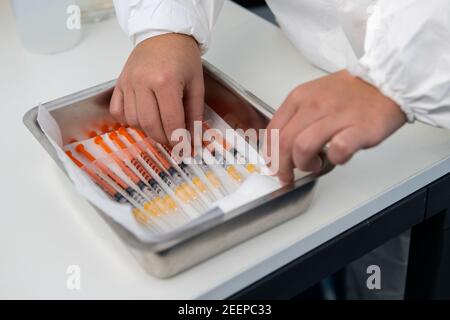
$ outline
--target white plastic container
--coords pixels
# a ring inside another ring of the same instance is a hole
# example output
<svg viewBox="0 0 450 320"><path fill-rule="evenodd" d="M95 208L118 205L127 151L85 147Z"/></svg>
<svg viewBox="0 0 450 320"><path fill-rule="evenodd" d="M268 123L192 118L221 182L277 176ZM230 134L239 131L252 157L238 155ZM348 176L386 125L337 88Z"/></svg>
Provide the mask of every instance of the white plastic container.
<svg viewBox="0 0 450 320"><path fill-rule="evenodd" d="M54 53L67 50L73 47L80 41L82 36L81 29L81 23L77 23L81 18L77 9L75 0L11 0L12 7L16 18L18 28L24 47L34 53Z"/></svg>

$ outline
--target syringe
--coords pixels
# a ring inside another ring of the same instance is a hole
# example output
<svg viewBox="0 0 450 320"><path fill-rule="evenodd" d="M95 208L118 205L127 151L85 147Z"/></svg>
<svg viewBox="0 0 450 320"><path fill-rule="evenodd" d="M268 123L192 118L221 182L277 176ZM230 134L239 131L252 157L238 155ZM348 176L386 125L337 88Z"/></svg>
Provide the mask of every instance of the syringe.
<svg viewBox="0 0 450 320"><path fill-rule="evenodd" d="M141 190L145 193L151 196L151 191L136 173L132 169L133 166L128 163L126 158L120 159L118 155L114 153L114 151L106 144L101 136L96 136L94 139L94 143L99 146L100 146L103 151L112 158L117 165L118 165L125 175L133 181L139 188Z"/></svg>
<svg viewBox="0 0 450 320"><path fill-rule="evenodd" d="M116 192L114 188L110 186L107 182L102 179L96 174L88 167L84 165L81 161L74 157L71 151L66 151L67 156L74 162L74 164L84 171L96 184L116 201L122 203L123 203L127 200L118 192Z"/></svg>
<svg viewBox="0 0 450 320"><path fill-rule="evenodd" d="M120 158L117 154L112 152L108 145L106 144L101 136L97 136L94 141L94 142L102 147L104 151L111 155L113 159L133 182L139 186L146 196L150 198L149 203L154 203L161 213L165 213L177 210L178 206L176 204L170 196L163 196L160 190L155 186L157 191L160 191L159 194L155 194L155 189L152 189L151 186L146 184L142 179L146 180L131 162L129 158L132 155L128 152L125 153L124 157Z"/></svg>
<svg viewBox="0 0 450 320"><path fill-rule="evenodd" d="M97 173L99 172L108 177L124 190L128 194L134 199L138 202L145 201L145 195L140 193L137 188L134 188L126 182L101 161L97 160L91 153L86 150L83 144L79 144L74 148L77 152L85 157L94 167L98 169Z"/></svg>
<svg viewBox="0 0 450 320"><path fill-rule="evenodd" d="M225 196L228 192L212 168L212 167L208 166L204 160L201 154L198 154L197 150L193 149L193 161L195 165L190 167L195 171L197 171L199 176L204 176L207 183L216 195L216 197L221 198Z"/></svg>
<svg viewBox="0 0 450 320"><path fill-rule="evenodd" d="M216 129L211 128L207 122L203 122L203 128L207 133L209 129L210 131L214 132L214 137L218 144L222 146L224 150L230 152L233 157L235 158L236 162L236 163L244 165L246 170L250 173L257 172L259 172L259 168L254 165L255 164L249 163L248 163L247 159L240 153L225 139L220 131Z"/></svg>
<svg viewBox="0 0 450 320"><path fill-rule="evenodd" d="M158 183L137 159L132 154L127 147L119 137L116 132L113 131L108 134L108 136L113 142L124 154L128 159L129 163L134 166L134 167L149 184L151 188L152 188L156 195L155 201L162 204L159 205L163 208L167 207L168 211L177 210L177 206L173 199L168 195L164 192Z"/></svg>
<svg viewBox="0 0 450 320"><path fill-rule="evenodd" d="M145 134L142 130L136 128L132 128L140 137L150 151L154 156L163 166L166 171L173 177L177 179L182 180L183 179L179 173L170 162L171 158L171 156L168 157L162 153L161 152L156 143L153 141L147 136Z"/></svg>
<svg viewBox="0 0 450 320"><path fill-rule="evenodd" d="M135 198L131 196L117 185L115 182L102 172L98 172L97 174L106 181L131 204L133 208L132 212L136 220L143 225L156 232L166 232L171 230L177 226L173 221L169 221L163 216L161 214L160 210L153 202ZM178 224L185 222L180 220Z"/></svg>
<svg viewBox="0 0 450 320"><path fill-rule="evenodd" d="M156 223L171 227L178 225L186 221L187 217L175 208L169 208L173 214L165 215L168 211L168 207L166 203L162 203L150 189L147 189L147 193L142 193L138 186L130 180L129 184L110 169L109 167L99 160L97 160L86 150L82 144L81 144L76 147L77 152L83 154L92 164L96 168L99 175L117 190L123 190L122 195L125 193L129 196L125 199L131 198L134 202L133 204L138 203L146 210L142 211L152 215L152 217L159 217L161 221L156 221ZM179 213L175 215L174 213Z"/></svg>
<svg viewBox="0 0 450 320"><path fill-rule="evenodd" d="M236 168L236 167L228 162L225 157L224 157L219 153L221 152L215 152L217 151L214 145L209 144L205 141L203 141L204 148L205 148L204 152L209 154L216 160L218 164L222 165L222 166L227 173L235 182L239 183L239 184L243 182L243 178L241 174Z"/></svg>
<svg viewBox="0 0 450 320"><path fill-rule="evenodd" d="M174 190L175 194L185 202L190 203L200 211L204 211L209 207L200 198L193 188L190 187L182 178L179 174L171 165L167 159L148 141L143 132L138 129L134 129L139 135L143 140L144 145L136 141L128 132L125 128L120 128L118 131L128 142L136 147L140 152L139 157L143 159L146 164L150 166L153 170L157 171L162 180L172 189ZM154 170L156 166L158 170Z"/></svg>
<svg viewBox="0 0 450 320"><path fill-rule="evenodd" d="M171 163L172 167L176 169L183 178L186 181L190 184L192 188L196 188L200 192L200 196L203 196L205 202L209 203L218 199L208 186L203 183L202 179L197 175L189 170L187 165L182 161L177 161L172 155L170 149L166 146L157 143L157 147L160 151Z"/></svg>

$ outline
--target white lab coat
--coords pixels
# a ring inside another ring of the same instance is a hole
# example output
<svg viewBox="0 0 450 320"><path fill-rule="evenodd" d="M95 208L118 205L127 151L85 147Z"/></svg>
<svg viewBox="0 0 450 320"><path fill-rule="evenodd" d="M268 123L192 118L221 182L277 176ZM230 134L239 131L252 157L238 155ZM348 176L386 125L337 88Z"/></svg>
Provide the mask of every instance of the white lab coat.
<svg viewBox="0 0 450 320"><path fill-rule="evenodd" d="M330 72L346 68L353 74L376 86L386 95L398 103L410 121L418 120L436 126L450 128L450 0L267 0L281 27L298 49L316 66ZM205 52L210 42L210 32L220 12L224 0L114 0L120 25L136 44L150 37L170 32L183 33L194 36Z"/></svg>
<svg viewBox="0 0 450 320"><path fill-rule="evenodd" d="M397 102L410 121L418 120L436 126L450 128L450 0L266 0L274 13L280 26L298 49L316 66L330 72L345 69L377 87L387 96ZM209 43L211 30L223 4L223 0L114 0L119 22L124 30L136 44L150 37L171 32L192 35L206 52ZM347 268L349 298L379 298L402 299L406 273L409 237L406 233L365 256ZM383 267L383 291L368 291L365 285L366 269L369 264L378 264Z"/></svg>

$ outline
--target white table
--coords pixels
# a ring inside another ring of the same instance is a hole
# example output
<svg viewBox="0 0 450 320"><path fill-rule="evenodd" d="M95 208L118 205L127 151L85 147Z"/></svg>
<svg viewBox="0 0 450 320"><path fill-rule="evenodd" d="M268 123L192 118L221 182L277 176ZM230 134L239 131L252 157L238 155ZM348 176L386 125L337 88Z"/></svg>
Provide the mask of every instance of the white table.
<svg viewBox="0 0 450 320"><path fill-rule="evenodd" d="M53 161L22 124L22 115L34 105L116 78L131 49L131 45L114 20L86 27L83 41L72 50L57 55L33 55L21 47L8 0L0 0L0 97L3 133L0 137L1 162L0 169L1 220L0 225L0 298L137 298L156 299L179 298L224 298L236 292L371 216L450 171L450 132L418 124L406 126L379 147L358 154L349 164L337 169L321 179L313 204L306 213L168 280L160 280L146 274L118 238L88 203L75 192L67 178L62 174ZM214 33L213 45L206 58L272 106L277 107L292 87L298 84L320 76L322 72L310 66L278 29L234 4L227 3ZM68 265L79 265L81 269L81 290L68 290L66 286Z"/></svg>

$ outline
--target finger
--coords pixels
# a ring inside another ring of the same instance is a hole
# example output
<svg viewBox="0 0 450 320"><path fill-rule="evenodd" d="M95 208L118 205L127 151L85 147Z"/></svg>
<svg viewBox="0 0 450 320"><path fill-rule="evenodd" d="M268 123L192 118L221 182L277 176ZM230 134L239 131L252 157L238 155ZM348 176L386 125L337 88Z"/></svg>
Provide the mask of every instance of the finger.
<svg viewBox="0 0 450 320"><path fill-rule="evenodd" d="M124 100L122 92L120 88L116 86L114 89L111 99L110 104L110 112L113 117L120 123L125 123L126 121L124 113Z"/></svg>
<svg viewBox="0 0 450 320"><path fill-rule="evenodd" d="M283 146L280 157L282 157L284 152L292 151L294 141L299 134L310 126L321 120L326 118L326 115L325 115L319 111L313 111L312 113L310 108L300 108L294 116L290 120L281 130L280 135L280 142Z"/></svg>
<svg viewBox="0 0 450 320"><path fill-rule="evenodd" d="M307 127L313 123L317 121L323 117L321 113L317 112L303 112L303 108L299 108L296 113L287 123L281 130L280 134L279 163L279 175L280 180L284 181L285 177L291 178L292 172L294 167L293 156L293 144L296 137L301 132ZM286 173L289 170L291 174Z"/></svg>
<svg viewBox="0 0 450 320"><path fill-rule="evenodd" d="M138 127L139 125L137 114L137 110L136 103L135 94L133 90L127 90L125 91L124 92L124 111L125 117L127 124L133 127Z"/></svg>
<svg viewBox="0 0 450 320"><path fill-rule="evenodd" d="M191 87L187 91L185 95L184 101L185 105L185 121L187 128L191 133L192 138L193 137L194 131L194 121L203 121L204 105L204 86L203 77L201 76L199 80L192 82Z"/></svg>
<svg viewBox="0 0 450 320"><path fill-rule="evenodd" d="M330 162L334 164L343 164L347 162L358 150L371 146L371 137L368 135L366 130L361 127L352 126L340 132L333 137L329 143L329 147L327 155Z"/></svg>
<svg viewBox="0 0 450 320"><path fill-rule="evenodd" d="M268 157L270 158L272 149L271 144L271 131L274 130L281 129L291 118L296 112L299 106L297 103L297 100L294 100L294 94L292 91L290 94L276 112L267 127L267 134L265 138L264 145L265 150Z"/></svg>
<svg viewBox="0 0 450 320"><path fill-rule="evenodd" d="M168 143L162 124L159 112L159 110L156 98L153 92L146 88L141 88L136 90L137 118L138 116L139 125L147 134L150 137L160 143L164 144Z"/></svg>
<svg viewBox="0 0 450 320"><path fill-rule="evenodd" d="M332 139L332 137L340 131L345 129L344 117L335 118L337 117L328 116L330 117L325 117L315 122L300 133L295 139L293 145L293 161L296 167L303 171L312 172L317 172L321 170L323 164L319 154L327 143Z"/></svg>
<svg viewBox="0 0 450 320"><path fill-rule="evenodd" d="M159 89L155 92L157 100L160 116L161 116L162 124L166 137L170 144L174 144L178 141L172 141L171 137L173 132L178 129L185 129L185 116L183 102L183 88L180 86L164 86Z"/></svg>
<svg viewBox="0 0 450 320"><path fill-rule="evenodd" d="M299 104L302 100L303 94L298 88L291 92L277 111L269 123L268 128L282 128L291 118L297 111Z"/></svg>

